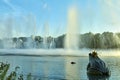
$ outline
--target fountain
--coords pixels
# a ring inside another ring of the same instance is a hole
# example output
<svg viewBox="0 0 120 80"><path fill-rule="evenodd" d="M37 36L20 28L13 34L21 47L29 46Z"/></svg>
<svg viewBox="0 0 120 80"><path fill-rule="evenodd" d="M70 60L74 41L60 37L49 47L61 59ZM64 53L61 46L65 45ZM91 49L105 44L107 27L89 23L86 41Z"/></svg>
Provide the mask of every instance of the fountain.
<svg viewBox="0 0 120 80"><path fill-rule="evenodd" d="M22 15L22 14L19 16L15 16L8 15L8 17L6 17L7 22L2 21L5 23L3 23L5 28L5 31L2 31L6 33L5 37L7 38L3 39L0 40L2 40L1 43L3 42L3 44L1 44L0 43L1 47L3 45L4 50L5 49L11 48L14 49L12 48L20 49L18 48L26 49L37 48L35 47L45 49L51 48L49 49L54 48L55 48L56 42L55 44L55 40L54 38L50 40L48 39L49 35L49 24L47 23L44 24L44 31L43 29L44 33L43 38L38 42L39 41L35 41L36 21L34 15L30 14L31 15ZM65 45L63 46L67 49L78 49L79 39L78 34L79 36L79 28L78 11L76 7L74 6L75 7L71 7L68 12L68 21L66 37L64 43ZM14 35L16 39L14 42L13 37ZM29 37L25 35L29 35L31 37ZM13 17L11 18L9 18L9 16ZM18 26L18 28L15 27ZM24 28L21 27L24 26ZM22 23L19 23L20 22ZM19 36L21 37L18 37Z"/></svg>
<svg viewBox="0 0 120 80"><path fill-rule="evenodd" d="M49 35L49 27L48 23L45 23L44 26L44 31L43 29L44 33L43 38L42 37L38 39L36 40L38 41L34 40L36 39L34 38L38 36L35 36L36 32L36 23L34 15L30 14L31 15L27 14L29 15L20 15L18 16L9 14L6 16L7 15L3 15L3 17L2 17L0 22L1 30L0 29L1 33L0 38L1 36L0 43L0 48L7 49L24 49L39 48L46 49L51 48L55 48L55 42L54 38L50 40L48 39ZM22 27L23 25L24 27L24 28ZM7 17L4 17L5 16ZM19 23L20 22L22 23Z"/></svg>
<svg viewBox="0 0 120 80"><path fill-rule="evenodd" d="M64 51L67 53L65 54L75 54L77 53L73 50L78 50L79 46L78 48L79 42L79 19L77 6L73 5L75 6L71 6L68 11L68 20L67 31L65 39L65 43L63 44L65 44L65 48L68 50ZM74 59L69 57L66 57L65 60L65 65L66 69L65 67L66 74L69 74L73 77L68 77L70 76L66 75L66 79L72 80L75 79L79 79L80 73L77 69L80 67L77 65L75 65L79 63L77 63L78 61L78 59ZM76 63L76 64L72 64L75 63Z"/></svg>
<svg viewBox="0 0 120 80"><path fill-rule="evenodd" d="M21 66L23 70L23 74L26 74L30 72L28 71L32 72L32 74L30 73L28 77L28 79L35 74L35 77L37 73L37 75L41 75L43 77L48 78L52 76L64 76L66 77L62 79L66 79L71 80L76 79L76 80L80 79L80 75L85 76L83 73L85 72L84 69L86 65L86 61L87 62L85 57L77 57L80 56L86 56L88 52L91 52L88 50L79 50L79 27L79 12L77 6L74 5L69 7L68 12L66 33L64 38L59 38L58 43L61 41L60 45L63 41L64 43L64 48L66 49L53 49L56 48L56 40L58 39L49 36L49 27L50 29L48 22L47 22L42 26L44 27L43 31L44 33L42 37L38 36L36 36L36 20L34 19L34 15L30 15L26 16L26 15L19 16L18 21L16 18L12 18L8 19L8 17L5 19L9 20L4 22L3 25L5 29L4 31L0 31L5 33L5 37L4 34L0 41L0 47L4 49L0 49L0 54L2 57L0 55L1 60L3 59L3 61L6 60L11 62L12 66L19 65ZM18 32L17 35L13 36L14 30L16 26L19 30L15 30L15 32ZM89 36L85 36L85 37L84 41L87 38L88 40L85 42L89 42L89 39L92 39L87 37L89 37ZM104 47L108 41L104 42L101 42L103 46ZM102 50L103 54L109 53L107 52L103 52ZM101 37L102 41L105 36ZM22 29L22 26L26 27ZM90 37L92 37L95 35L91 35ZM115 37L118 38L119 41L119 39L116 35ZM120 55L118 52L116 55L118 54ZM90 42L91 44L92 42L92 41ZM45 6L47 5L46 3ZM116 41L113 42L116 42L117 40Z"/></svg>
<svg viewBox="0 0 120 80"><path fill-rule="evenodd" d="M79 40L79 20L78 11L76 6L74 6L70 7L70 9L68 11L68 20L67 31L65 41L64 45L65 43L65 48L68 49L78 49L78 46L79 42L78 44Z"/></svg>
<svg viewBox="0 0 120 80"><path fill-rule="evenodd" d="M55 43L55 39L53 38L50 43L50 49L52 49L56 47Z"/></svg>
<svg viewBox="0 0 120 80"><path fill-rule="evenodd" d="M6 19L2 22L3 26L1 26L5 28L4 29L0 31L4 34L0 35L3 37L0 37L4 40L1 42L3 42L2 46L4 47L2 48L9 48L14 47L13 44L13 42L11 38L13 37L13 32L12 31L13 27L12 24L13 26L13 21L14 21L12 16L7 17L9 16L6 17L8 18L4 18ZM6 44L7 44L7 45L6 46Z"/></svg>
<svg viewBox="0 0 120 80"><path fill-rule="evenodd" d="M45 23L44 26L44 31L43 44L43 48L48 49L48 45L47 40L48 42L47 38L49 34L49 27L48 23Z"/></svg>

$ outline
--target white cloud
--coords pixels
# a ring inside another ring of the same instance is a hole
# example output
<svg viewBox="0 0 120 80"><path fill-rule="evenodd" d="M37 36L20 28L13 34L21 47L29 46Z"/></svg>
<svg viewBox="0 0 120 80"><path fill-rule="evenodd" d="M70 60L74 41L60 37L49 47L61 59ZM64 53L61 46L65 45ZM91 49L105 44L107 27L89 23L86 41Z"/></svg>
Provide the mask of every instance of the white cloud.
<svg viewBox="0 0 120 80"><path fill-rule="evenodd" d="M7 4L14 12L16 9L14 6L14 5L11 4L10 0L3 0L5 4Z"/></svg>
<svg viewBox="0 0 120 80"><path fill-rule="evenodd" d="M16 13L20 12L19 13L27 10L23 10L25 9L23 8L22 7L17 5L18 4L12 4L12 1L11 3L12 0L3 0L3 2L14 12L12 13Z"/></svg>

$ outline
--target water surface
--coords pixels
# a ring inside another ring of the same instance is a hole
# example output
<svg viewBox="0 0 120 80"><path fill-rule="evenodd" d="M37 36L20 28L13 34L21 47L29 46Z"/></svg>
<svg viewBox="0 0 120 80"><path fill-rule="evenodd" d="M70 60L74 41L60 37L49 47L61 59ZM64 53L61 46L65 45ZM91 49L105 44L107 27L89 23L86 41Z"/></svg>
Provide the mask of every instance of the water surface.
<svg viewBox="0 0 120 80"><path fill-rule="evenodd" d="M86 73L86 67L89 61L88 60L88 56L57 56L26 56L15 56L11 55L13 56L0 56L0 60L1 62L5 62L10 63L10 68L6 76L10 74L11 71L14 71L16 66L17 66L21 67L17 70L17 75L23 74L25 80L28 74L31 74L33 80L64 80L64 79L67 80L119 80L120 78L120 57L114 56L100 56L100 58L104 60L109 67L111 71L111 76L108 78L106 78L102 77L102 79L98 77L88 77ZM75 62L77 64L71 64L71 62Z"/></svg>

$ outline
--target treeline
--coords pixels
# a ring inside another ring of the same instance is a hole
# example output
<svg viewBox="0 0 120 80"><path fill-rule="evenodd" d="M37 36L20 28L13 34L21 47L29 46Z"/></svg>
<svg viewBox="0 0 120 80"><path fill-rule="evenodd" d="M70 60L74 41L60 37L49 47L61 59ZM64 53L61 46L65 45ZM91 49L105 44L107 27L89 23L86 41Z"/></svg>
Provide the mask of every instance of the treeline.
<svg viewBox="0 0 120 80"><path fill-rule="evenodd" d="M92 48L99 49L109 49L120 48L120 33L105 32L101 34L99 33L94 34L90 32L89 33L81 34L77 37L79 37L79 48L89 48L94 49ZM56 38L56 47L59 48L64 48L64 43L65 35L63 35Z"/></svg>
<svg viewBox="0 0 120 80"><path fill-rule="evenodd" d="M15 38L17 37L15 37L11 39L1 39L0 42L0 48L64 48L64 43L66 34L65 36L65 34L60 36L59 36L56 38L54 38L50 36L46 38L44 38L40 36L22 37ZM79 44L78 48L83 48L98 49L113 49L120 48L120 33L105 32L101 34L99 33L94 34L90 32L88 33L78 35L79 40ZM73 43L75 42L70 42Z"/></svg>
<svg viewBox="0 0 120 80"><path fill-rule="evenodd" d="M48 48L52 46L50 45L54 43L51 42L55 42L53 37L48 37L44 38L40 36L33 36L29 37L20 37L8 38L0 39L0 48L16 48L20 49L33 48Z"/></svg>

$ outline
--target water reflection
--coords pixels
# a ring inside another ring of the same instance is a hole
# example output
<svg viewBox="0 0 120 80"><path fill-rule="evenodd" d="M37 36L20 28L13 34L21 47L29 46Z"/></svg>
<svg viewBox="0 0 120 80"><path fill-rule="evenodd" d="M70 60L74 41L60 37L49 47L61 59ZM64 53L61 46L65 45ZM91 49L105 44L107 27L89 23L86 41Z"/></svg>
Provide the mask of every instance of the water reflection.
<svg viewBox="0 0 120 80"><path fill-rule="evenodd" d="M79 67L80 69L79 63L79 59L75 57L65 57L65 71L66 79L71 80L80 80L80 74Z"/></svg>
<svg viewBox="0 0 120 80"><path fill-rule="evenodd" d="M88 79L91 80L109 80L109 76L99 76L87 75Z"/></svg>
<svg viewBox="0 0 120 80"><path fill-rule="evenodd" d="M7 78L11 75L13 75L12 79L13 78L17 78L16 80L19 78L26 80L58 80L119 80L120 78L119 74L120 74L120 57L102 57L102 58L109 66L111 71L111 75L110 77L102 76L90 76L86 74L86 67L88 63L88 57L77 57L65 56L57 57L51 56L37 57L33 57L15 56L0 56L0 61L6 63L10 63L10 67L6 75L6 79ZM16 72L16 76L12 73ZM17 66L19 67L16 67Z"/></svg>

